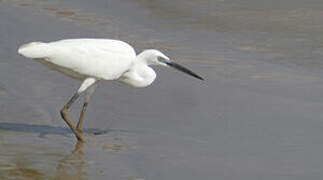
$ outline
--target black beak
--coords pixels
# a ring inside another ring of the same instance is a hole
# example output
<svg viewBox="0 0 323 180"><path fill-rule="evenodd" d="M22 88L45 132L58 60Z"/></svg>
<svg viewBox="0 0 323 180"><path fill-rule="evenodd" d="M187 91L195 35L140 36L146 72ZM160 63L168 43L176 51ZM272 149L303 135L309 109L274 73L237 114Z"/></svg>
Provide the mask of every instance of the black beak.
<svg viewBox="0 0 323 180"><path fill-rule="evenodd" d="M194 77L201 80L205 80L204 79L190 70L172 61L167 61L165 62L164 60L164 64L165 63L169 66L174 68L178 70Z"/></svg>

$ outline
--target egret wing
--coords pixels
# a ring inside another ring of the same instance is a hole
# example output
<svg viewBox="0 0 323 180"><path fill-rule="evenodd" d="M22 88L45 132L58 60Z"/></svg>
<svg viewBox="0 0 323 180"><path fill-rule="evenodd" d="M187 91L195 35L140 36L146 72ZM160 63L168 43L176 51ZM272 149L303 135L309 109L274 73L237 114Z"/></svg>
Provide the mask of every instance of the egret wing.
<svg viewBox="0 0 323 180"><path fill-rule="evenodd" d="M38 43L33 48L31 44L29 48L30 50L34 48L33 52L44 53L35 58L41 59L46 66L50 66L50 68L61 72L67 75L75 78L75 73L80 77L95 77L100 79L109 80L117 79L131 67L132 63L136 56L134 49L128 44L122 41L105 39L70 39L47 43Z"/></svg>

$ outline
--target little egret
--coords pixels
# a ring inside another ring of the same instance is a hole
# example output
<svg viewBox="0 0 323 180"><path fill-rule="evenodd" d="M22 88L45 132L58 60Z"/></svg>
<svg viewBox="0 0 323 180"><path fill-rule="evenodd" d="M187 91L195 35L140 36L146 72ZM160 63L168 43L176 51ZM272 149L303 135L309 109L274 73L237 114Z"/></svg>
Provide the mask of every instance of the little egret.
<svg viewBox="0 0 323 180"><path fill-rule="evenodd" d="M134 87L145 87L150 85L156 78L156 73L149 65L159 65L174 68L201 80L204 79L186 68L174 62L158 50L152 49L145 50L137 55L132 47L128 44L122 41L106 39L67 39L58 41L45 43L43 42L33 42L19 46L18 53L28 58L36 60L50 69L55 70L75 79L82 81L82 84L65 106L60 111L62 117L71 129L79 141L84 141L83 134L83 121L85 112L89 101L99 82L116 80ZM85 97L83 107L76 127L68 116L67 111L75 101L85 91Z"/></svg>

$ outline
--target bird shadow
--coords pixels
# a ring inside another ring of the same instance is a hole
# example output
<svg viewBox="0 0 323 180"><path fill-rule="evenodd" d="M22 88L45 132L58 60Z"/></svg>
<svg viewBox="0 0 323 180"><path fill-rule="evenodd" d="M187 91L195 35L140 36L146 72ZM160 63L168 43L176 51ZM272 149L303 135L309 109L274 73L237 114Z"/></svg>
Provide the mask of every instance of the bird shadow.
<svg viewBox="0 0 323 180"><path fill-rule="evenodd" d="M7 123L4 122L0 123L0 130L10 131L21 132L38 134L39 132L39 137L42 138L49 134L53 134L67 136L68 134L72 134L72 131L69 129L63 127L59 127L44 125L27 124L17 123ZM92 134L96 135L100 135L108 133L108 130L104 130L92 128L88 128L83 130L84 133Z"/></svg>

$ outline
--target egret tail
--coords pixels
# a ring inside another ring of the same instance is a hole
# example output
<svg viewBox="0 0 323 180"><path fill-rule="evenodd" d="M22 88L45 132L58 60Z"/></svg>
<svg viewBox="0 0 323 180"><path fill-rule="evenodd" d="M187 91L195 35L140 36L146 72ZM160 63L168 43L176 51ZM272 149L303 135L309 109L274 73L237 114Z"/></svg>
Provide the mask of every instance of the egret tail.
<svg viewBox="0 0 323 180"><path fill-rule="evenodd" d="M49 51L48 44L41 42L31 42L33 43L28 43L23 45L19 47L18 52L20 54L28 58L34 59L37 58L41 58L48 57L49 55Z"/></svg>

